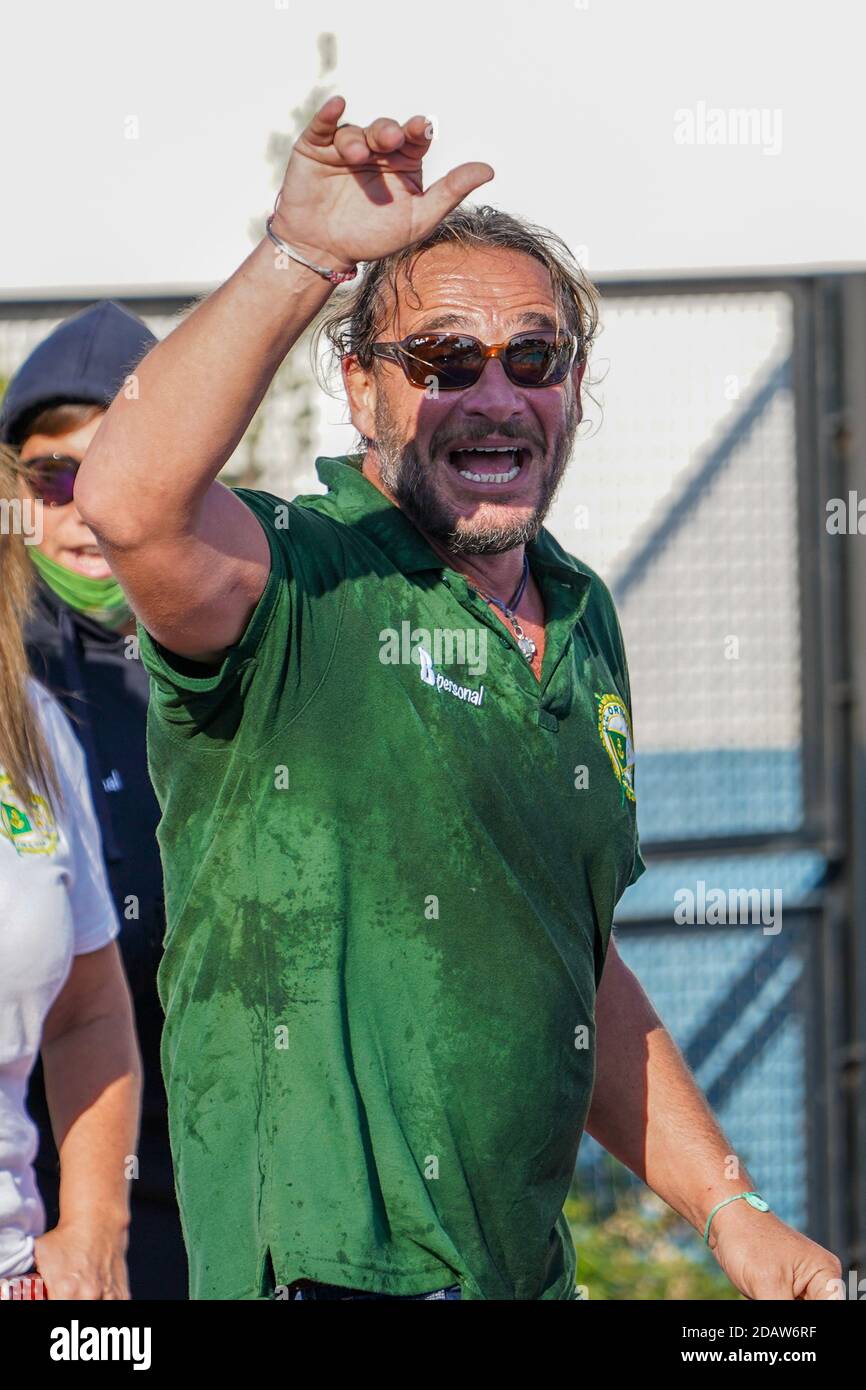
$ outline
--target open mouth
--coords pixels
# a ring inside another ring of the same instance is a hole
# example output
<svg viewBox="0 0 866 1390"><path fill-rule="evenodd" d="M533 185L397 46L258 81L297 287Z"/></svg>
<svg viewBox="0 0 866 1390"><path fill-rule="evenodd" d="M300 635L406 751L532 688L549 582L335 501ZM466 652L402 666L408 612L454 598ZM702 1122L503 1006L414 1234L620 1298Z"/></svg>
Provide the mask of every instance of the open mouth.
<svg viewBox="0 0 866 1390"><path fill-rule="evenodd" d="M96 545L87 545L71 549L66 553L71 557L67 563L69 567L86 576L97 578L107 577L110 573L110 569L103 555Z"/></svg>
<svg viewBox="0 0 866 1390"><path fill-rule="evenodd" d="M510 483L518 477L529 456L529 450L515 446L492 446L474 445L453 450L448 454L449 461L461 477L471 482L499 486Z"/></svg>

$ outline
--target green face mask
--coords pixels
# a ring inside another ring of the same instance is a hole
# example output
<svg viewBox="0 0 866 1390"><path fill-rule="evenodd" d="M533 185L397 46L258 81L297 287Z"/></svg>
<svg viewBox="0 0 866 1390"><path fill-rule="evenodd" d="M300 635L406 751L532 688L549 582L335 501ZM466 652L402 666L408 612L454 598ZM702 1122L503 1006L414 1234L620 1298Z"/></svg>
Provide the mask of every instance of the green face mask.
<svg viewBox="0 0 866 1390"><path fill-rule="evenodd" d="M96 579L78 574L50 559L36 547L30 546L28 551L37 571L48 586L60 599L74 609L112 630L118 629L131 619L132 611L118 582L112 577Z"/></svg>

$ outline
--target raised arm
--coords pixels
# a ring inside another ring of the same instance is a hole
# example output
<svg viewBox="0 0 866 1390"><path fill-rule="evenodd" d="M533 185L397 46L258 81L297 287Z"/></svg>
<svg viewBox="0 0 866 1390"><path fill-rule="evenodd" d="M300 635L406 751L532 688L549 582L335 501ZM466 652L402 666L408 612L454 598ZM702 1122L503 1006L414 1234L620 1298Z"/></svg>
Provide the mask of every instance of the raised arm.
<svg viewBox="0 0 866 1390"><path fill-rule="evenodd" d="M78 473L75 499L142 622L163 645L182 656L210 662L240 638L270 572L268 543L252 513L215 478L237 445L282 360L333 292L331 283L263 239L238 271L145 358L136 370L137 392L121 392L110 408ZM426 118L417 115L402 125L382 117L365 128L339 122L346 103L334 96L322 107L294 146L279 197L272 230L286 243L317 265L344 272L359 262L377 259L428 234L463 198L493 175L488 164L464 164L423 192L422 161L429 145Z"/></svg>

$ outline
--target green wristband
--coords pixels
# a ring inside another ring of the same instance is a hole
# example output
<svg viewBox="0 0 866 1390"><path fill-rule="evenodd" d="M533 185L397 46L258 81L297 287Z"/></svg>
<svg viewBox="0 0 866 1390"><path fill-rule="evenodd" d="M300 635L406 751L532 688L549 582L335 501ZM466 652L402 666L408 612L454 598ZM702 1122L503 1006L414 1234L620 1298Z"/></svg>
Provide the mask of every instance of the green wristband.
<svg viewBox="0 0 866 1390"><path fill-rule="evenodd" d="M716 1213L723 1207L736 1200L743 1198L754 1209L763 1212L770 1212L770 1206L757 1192L745 1192L736 1194L721 1201L711 1210L707 1220L704 1236L704 1242L708 1246L711 1222Z"/></svg>

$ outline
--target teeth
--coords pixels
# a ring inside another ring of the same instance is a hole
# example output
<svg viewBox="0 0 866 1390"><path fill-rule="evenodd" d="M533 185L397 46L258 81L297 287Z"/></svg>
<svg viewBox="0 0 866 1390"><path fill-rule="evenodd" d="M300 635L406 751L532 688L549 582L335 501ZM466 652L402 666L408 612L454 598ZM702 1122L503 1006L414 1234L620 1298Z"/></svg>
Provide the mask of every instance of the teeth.
<svg viewBox="0 0 866 1390"><path fill-rule="evenodd" d="M515 459L514 465L506 472L481 474L465 469L458 469L460 476L474 482L501 484L512 481L520 472L521 464L516 460L520 451L518 446L466 446L452 451L453 456L460 453L479 454L507 454Z"/></svg>
<svg viewBox="0 0 866 1390"><path fill-rule="evenodd" d="M506 483L516 478L520 471L520 466L516 465L506 473L500 473L494 474L490 473L482 474L475 473L468 470L458 469L459 475L471 481L478 482Z"/></svg>

